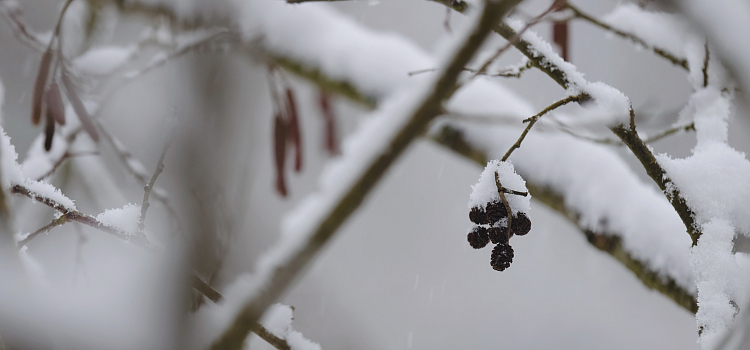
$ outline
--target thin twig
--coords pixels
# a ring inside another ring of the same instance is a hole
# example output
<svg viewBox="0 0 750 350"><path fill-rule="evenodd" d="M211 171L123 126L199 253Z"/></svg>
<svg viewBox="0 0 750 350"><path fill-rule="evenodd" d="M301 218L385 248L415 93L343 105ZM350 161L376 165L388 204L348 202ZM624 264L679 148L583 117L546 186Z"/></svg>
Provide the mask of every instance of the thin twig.
<svg viewBox="0 0 750 350"><path fill-rule="evenodd" d="M493 77L507 77L520 78L523 72L533 67L530 61L526 60L526 62L522 65L508 67L500 70L499 72L495 73L480 72L479 70L468 68L462 69L467 72L473 73L476 75L481 75ZM424 69L407 72L409 76L432 72L436 72L438 68L431 68L427 69Z"/></svg>
<svg viewBox="0 0 750 350"><path fill-rule="evenodd" d="M0 1L0 9L7 17L12 28L12 32L19 40L21 42L25 44L34 50L40 52L44 52L47 44L36 34L30 31L23 17L22 12L16 1L3 0L5 1Z"/></svg>
<svg viewBox="0 0 750 350"><path fill-rule="evenodd" d="M500 182L499 175L496 170L494 174L496 186L500 197L503 203L506 210L507 227L506 232L507 238L510 239L511 235L512 214L512 210L505 195L504 188Z"/></svg>
<svg viewBox="0 0 750 350"><path fill-rule="evenodd" d="M663 49L649 44L646 41L634 34L622 31L596 19L592 16L585 13L575 6L568 2L565 7L573 12L575 17L585 20L601 28L611 32L619 36L630 40L635 43L651 50L656 54L685 69L689 69L688 63L686 59L680 58L677 57Z"/></svg>
<svg viewBox="0 0 750 350"><path fill-rule="evenodd" d="M707 39L704 48L705 46L705 55L704 62L702 70L703 76L703 87L707 87L708 85L708 70L710 57L710 53L709 48L708 41Z"/></svg>
<svg viewBox="0 0 750 350"><path fill-rule="evenodd" d="M516 35L509 39L507 43L502 47L476 71L475 76L481 75L485 73L487 68L501 55L511 47L517 43L521 37L528 29L542 21L544 17L560 8L561 4L563 4L568 0L555 0L543 13L534 18L525 25Z"/></svg>
<svg viewBox="0 0 750 350"><path fill-rule="evenodd" d="M54 209L63 215L66 221L73 221L81 223L99 230L119 238L133 243L143 248L150 249L152 248L151 244L146 236L142 235L131 235L101 222L92 216L68 208L52 199L43 196L32 191L21 184L16 184L11 187L11 193L24 196L37 201Z"/></svg>
<svg viewBox="0 0 750 350"><path fill-rule="evenodd" d="M40 181L50 176L67 160L72 158L86 156L98 155L101 154L97 151L89 151L85 152L71 153L68 149L55 163L51 169L44 174L39 177L35 180Z"/></svg>
<svg viewBox="0 0 750 350"><path fill-rule="evenodd" d="M150 195L154 187L156 181L158 177L162 172L164 167L164 159L169 148L173 140L174 139L170 136L168 140L165 144L163 148L155 170L149 182L144 188L144 195L142 204L141 208L141 212L138 224L138 228L141 233L144 229L147 211L150 205L149 200Z"/></svg>
<svg viewBox="0 0 750 350"><path fill-rule="evenodd" d="M25 238L17 243L17 247L20 249L26 245L30 241L42 233L49 232L53 228L65 224L67 220L65 215L63 215L55 219L50 223L46 225L34 232L30 234Z"/></svg>
<svg viewBox="0 0 750 350"><path fill-rule="evenodd" d="M139 180L141 184L149 185L151 176L146 172L145 167L127 148L122 142L109 132L107 128L103 122L99 119L98 124L99 130L101 130L105 140L108 141L115 151L122 165L134 176ZM155 187L151 189L151 194L164 205L170 215L175 220L178 232L184 232L184 228L175 208L170 204L168 194L161 188Z"/></svg>
<svg viewBox="0 0 750 350"><path fill-rule="evenodd" d="M695 131L695 127L694 123L690 123L690 124L682 126L674 127L663 131L653 136L644 139L644 143L652 143L662 139L666 137L681 131Z"/></svg>
<svg viewBox="0 0 750 350"><path fill-rule="evenodd" d="M578 102L585 96L581 95L577 95L575 96L569 96L564 99L558 101L549 106L543 110L539 113L531 117L524 120L524 123L528 122L527 126L522 133L519 138L509 149L505 154L501 160L506 161L515 149L520 148L522 142L525 138L528 133L533 126L539 119L542 116L557 108L565 105L572 102Z"/></svg>

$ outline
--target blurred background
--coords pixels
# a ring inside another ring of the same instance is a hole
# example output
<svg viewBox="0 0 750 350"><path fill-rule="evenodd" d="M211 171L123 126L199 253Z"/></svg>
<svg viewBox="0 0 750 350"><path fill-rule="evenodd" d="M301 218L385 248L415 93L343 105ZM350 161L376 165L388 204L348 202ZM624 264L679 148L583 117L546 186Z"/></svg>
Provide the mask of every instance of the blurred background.
<svg viewBox="0 0 750 350"><path fill-rule="evenodd" d="M468 196L482 168L423 139L410 148L282 302L296 307L294 327L326 349L698 349L694 316L659 293L649 290L615 259L593 248L576 226L538 202L532 201L532 233L513 240L514 263L500 274L489 267L489 247L477 252L467 245ZM199 268L220 291L242 273L252 272L257 257L276 241L283 215L317 187L317 177L330 156L324 148L323 118L317 104L317 88L288 75L298 97L305 149L304 171L288 176L290 196L283 198L274 191L273 110L265 65L237 53L194 52L174 60L126 86L101 107L100 119L151 172L156 165L170 123L192 120L197 130L213 130L200 137L212 147L195 147L197 140L177 141L166 158L164 174L158 180L181 213L210 213L183 217L186 228L212 231L216 238L199 247L202 264ZM72 295L100 296L87 319L92 323L103 314L126 313L106 328L108 332L158 337L157 333L174 331L155 326L168 317L148 307L166 299L161 264L106 235L70 223L30 242L28 252L39 264L50 284ZM570 22L570 60L591 81L602 81L626 93L640 115L655 116L642 122L645 130L660 130L674 122L692 91L685 72L667 61L583 22ZM446 7L426 0L379 0L294 5L330 7L368 27L406 37L427 52L433 52L454 33L446 28ZM52 179L87 214L142 201L142 185L121 167L111 146L101 144L99 157L76 157ZM22 160L41 131L29 123L31 93L40 55L15 39L8 24L0 25L0 78L5 90L3 126ZM540 110L564 96L564 91L543 73L532 69L520 78L501 81ZM25 0L20 3L30 26L42 32L52 29L62 1ZM136 39L147 20L111 14L112 25L96 41L126 45ZM366 110L335 97L336 120L342 138L356 128ZM688 132L653 144L655 151L683 158L694 144L694 136ZM15 226L22 231L33 231L51 220L51 210L21 209ZM159 238L172 229L167 211L156 202L149 213L148 232ZM748 120L740 110L730 129L730 145L748 152ZM598 17L612 10L620 1L578 0L572 3ZM519 9L520 15L534 16L548 8L550 1L528 0ZM620 154L651 184L638 163L623 149ZM551 24L543 22L532 29L550 40ZM505 64L520 63L521 55L511 51L500 59ZM154 345L124 338L120 348ZM448 19L452 27L461 26L462 16L453 12ZM271 348L255 336L250 343L252 349ZM127 303L138 303L144 307L125 311ZM20 197L19 206L36 206ZM208 186L190 187L199 182Z"/></svg>

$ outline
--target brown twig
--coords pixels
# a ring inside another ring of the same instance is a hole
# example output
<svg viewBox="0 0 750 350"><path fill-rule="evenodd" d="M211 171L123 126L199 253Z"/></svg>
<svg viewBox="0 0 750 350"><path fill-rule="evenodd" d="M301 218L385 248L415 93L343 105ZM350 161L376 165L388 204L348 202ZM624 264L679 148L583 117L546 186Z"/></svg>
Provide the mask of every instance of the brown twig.
<svg viewBox="0 0 750 350"><path fill-rule="evenodd" d="M18 250L26 245L30 241L42 233L49 232L53 228L65 224L67 221L66 217L63 215L55 219L50 223L46 225L34 232L30 234L25 238L17 243Z"/></svg>
<svg viewBox="0 0 750 350"><path fill-rule="evenodd" d="M147 237L143 235L132 235L105 224L99 221L95 218L91 216L69 208L58 202L50 198L41 195L20 184L16 184L11 187L11 193L24 196L39 202L58 211L66 221L75 221L102 231L116 237L133 243L143 248L149 249L152 247Z"/></svg>
<svg viewBox="0 0 750 350"><path fill-rule="evenodd" d="M475 76L481 75L485 73L487 68L500 56L512 46L516 44L524 33L533 26L539 23L549 14L558 10L561 5L566 3L568 0L555 0L544 12L531 20L516 34L513 37L509 38L507 43L502 47L476 71Z"/></svg>
<svg viewBox="0 0 750 350"><path fill-rule="evenodd" d="M705 55L704 62L702 70L703 78L703 87L707 87L708 85L708 71L710 56L708 41L706 39L706 42L704 46L705 50Z"/></svg>
<svg viewBox="0 0 750 350"><path fill-rule="evenodd" d="M39 177L35 180L40 181L50 176L67 160L72 158L86 156L98 155L101 154L97 151L80 152L76 153L71 153L68 149L55 163L51 169L44 174Z"/></svg>
<svg viewBox="0 0 750 350"><path fill-rule="evenodd" d="M528 122L527 126L519 137L517 141L510 147L501 160L506 161L515 149L520 148L522 142L525 138L528 133L535 123L544 115L557 108L565 105L572 102L578 102L585 96L581 95L577 95L575 96L569 96L564 99L558 101L549 106L543 110L539 113L531 117L524 120L524 123Z"/></svg>
<svg viewBox="0 0 750 350"><path fill-rule="evenodd" d="M138 228L141 233L144 230L147 211L150 205L149 200L150 195L154 187L156 181L158 177L162 172L164 168L164 159L173 139L170 137L163 147L162 151L155 170L149 182L144 188L144 194L141 208L141 212L138 224Z"/></svg>
<svg viewBox="0 0 750 350"><path fill-rule="evenodd" d="M506 197L505 194L504 188L500 182L497 170L494 174L495 179L495 183L500 197L506 210L507 227L506 231L507 239L510 239L511 235L512 215L512 210Z"/></svg>
<svg viewBox="0 0 750 350"><path fill-rule="evenodd" d="M596 19L592 16L585 13L574 5L567 3L565 8L569 9L574 13L574 17L588 21L588 22L613 33L621 37L628 39L637 44L645 48L650 49L656 54L668 60L674 64L683 68L689 70L687 59L677 57L663 49L649 44L646 41L634 34L622 31Z"/></svg>

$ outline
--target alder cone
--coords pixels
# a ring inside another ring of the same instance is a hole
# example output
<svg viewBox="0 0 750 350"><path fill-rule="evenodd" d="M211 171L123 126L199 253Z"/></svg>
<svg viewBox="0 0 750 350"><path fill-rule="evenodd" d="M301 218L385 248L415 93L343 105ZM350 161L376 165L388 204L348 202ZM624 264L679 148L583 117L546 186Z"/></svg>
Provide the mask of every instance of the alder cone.
<svg viewBox="0 0 750 350"><path fill-rule="evenodd" d="M488 229L488 234L489 238L493 244L507 244L509 240L507 233L507 227L492 227Z"/></svg>
<svg viewBox="0 0 750 350"><path fill-rule="evenodd" d="M525 235L530 231L531 227L531 221L525 213L519 212L516 217L514 217L511 223L511 232L515 235L521 236Z"/></svg>
<svg viewBox="0 0 750 350"><path fill-rule="evenodd" d="M476 249L480 249L484 247L489 243L490 239L487 232L486 228L479 226L475 226L472 231L468 233L467 239L472 248Z"/></svg>
<svg viewBox="0 0 750 350"><path fill-rule="evenodd" d="M503 271L508 268L511 264L514 256L514 252L512 248L509 244L498 244L493 249L491 257L491 265L493 269L499 271Z"/></svg>
<svg viewBox="0 0 750 350"><path fill-rule="evenodd" d="M470 211L469 216L469 218L473 223L478 224L488 224L490 223L487 217L485 210L479 207L473 207Z"/></svg>
<svg viewBox="0 0 750 350"><path fill-rule="evenodd" d="M507 211L505 207L503 202L499 201L495 201L487 204L486 209L486 213L487 219L489 223L493 223L497 222L503 218L507 217Z"/></svg>

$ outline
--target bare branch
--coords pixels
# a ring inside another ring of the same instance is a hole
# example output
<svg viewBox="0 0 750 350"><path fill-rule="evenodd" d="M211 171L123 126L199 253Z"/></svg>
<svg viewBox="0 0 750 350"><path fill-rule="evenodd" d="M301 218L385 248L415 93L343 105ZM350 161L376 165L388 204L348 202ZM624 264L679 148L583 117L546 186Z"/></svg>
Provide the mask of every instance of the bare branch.
<svg viewBox="0 0 750 350"><path fill-rule="evenodd" d="M649 44L646 41L634 34L622 31L596 19L592 16L585 13L581 10L568 2L565 7L573 12L575 18L579 18L587 21L603 29L611 32L619 36L630 40L634 43L648 49L650 49L656 54L668 60L674 64L687 70L689 69L688 64L686 59L677 57L663 49Z"/></svg>
<svg viewBox="0 0 750 350"><path fill-rule="evenodd" d="M528 122L527 126L519 137L519 138L509 149L505 154L501 160L506 161L515 149L520 148L522 142L530 130L540 117L546 114L555 109L565 105L572 102L577 102L581 100L585 96L581 95L574 96L570 96L566 98L556 102L549 106L539 113L531 117L524 120L524 123Z"/></svg>
<svg viewBox="0 0 750 350"><path fill-rule="evenodd" d="M18 250L26 245L30 241L42 233L49 232L53 228L64 224L68 221L65 215L61 215L60 217L55 219L50 223L46 225L34 232L30 234L25 238L17 243Z"/></svg>
<svg viewBox="0 0 750 350"><path fill-rule="evenodd" d="M51 169L44 174L39 177L35 180L40 181L50 176L67 160L71 158L85 156L99 155L98 151L81 152L75 153L70 153L70 151L66 151L55 163Z"/></svg>
<svg viewBox="0 0 750 350"><path fill-rule="evenodd" d="M162 172L164 167L164 159L173 139L170 137L163 147L162 151L155 170L149 182L144 188L144 195L141 208L141 213L138 224L138 229L142 232L144 228L147 211L150 205L149 200L150 195L154 187L156 181L158 177Z"/></svg>

